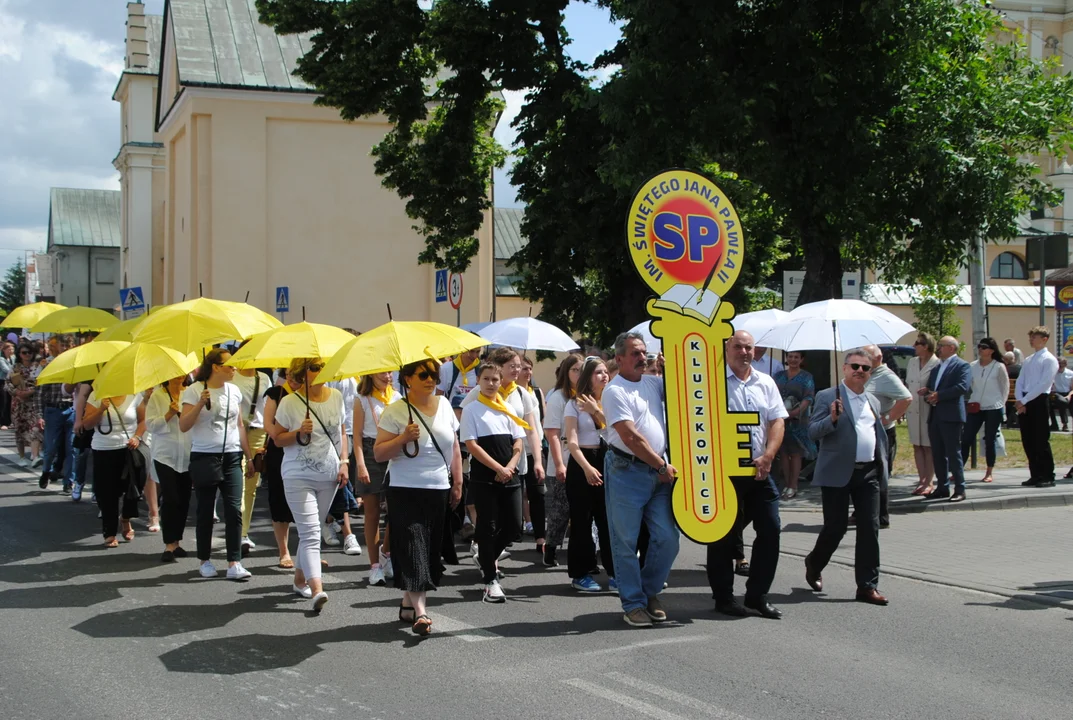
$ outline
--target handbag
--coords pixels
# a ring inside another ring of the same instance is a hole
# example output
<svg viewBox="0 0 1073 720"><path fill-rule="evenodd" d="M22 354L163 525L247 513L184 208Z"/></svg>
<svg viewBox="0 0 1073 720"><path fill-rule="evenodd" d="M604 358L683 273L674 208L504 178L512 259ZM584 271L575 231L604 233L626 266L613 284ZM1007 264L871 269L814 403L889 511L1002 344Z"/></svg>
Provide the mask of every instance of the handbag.
<svg viewBox="0 0 1073 720"><path fill-rule="evenodd" d="M126 447L126 453L125 464L122 476L126 481L125 497L129 499L140 499L145 486L147 475L147 465L145 457L139 449ZM126 427L119 409L115 409L116 416L119 420L122 431L129 442L131 437ZM108 412L110 417L111 407Z"/></svg>
<svg viewBox="0 0 1073 720"><path fill-rule="evenodd" d="M976 414L980 412L981 408L981 404L978 402L968 402L966 405L966 412L970 414Z"/></svg>

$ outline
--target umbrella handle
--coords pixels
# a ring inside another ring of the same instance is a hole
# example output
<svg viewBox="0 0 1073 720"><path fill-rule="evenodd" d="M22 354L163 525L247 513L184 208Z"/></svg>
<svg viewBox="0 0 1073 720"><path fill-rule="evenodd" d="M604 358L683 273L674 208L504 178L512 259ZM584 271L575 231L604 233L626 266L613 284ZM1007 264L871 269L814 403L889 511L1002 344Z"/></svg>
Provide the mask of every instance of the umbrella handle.
<svg viewBox="0 0 1073 720"><path fill-rule="evenodd" d="M102 435L110 435L114 428L114 425L109 411L107 409L105 412L105 418L108 422L108 429L106 432L103 428L103 420L98 424L97 431Z"/></svg>
<svg viewBox="0 0 1073 720"><path fill-rule="evenodd" d="M419 447L417 441L415 440L410 443L404 444L403 453L406 457L415 458L419 453ZM407 403L409 418L409 424L413 424L413 408L408 399L408 394L404 392L404 399ZM411 453L408 448L412 443L413 447L413 452ZM402 384L405 385L404 381Z"/></svg>
<svg viewBox="0 0 1073 720"><path fill-rule="evenodd" d="M305 376L305 396L306 412L305 419L310 419L309 387L308 380L308 375ZM296 440L297 444L304 447L309 445L311 441L311 435L304 435L301 431L296 434Z"/></svg>

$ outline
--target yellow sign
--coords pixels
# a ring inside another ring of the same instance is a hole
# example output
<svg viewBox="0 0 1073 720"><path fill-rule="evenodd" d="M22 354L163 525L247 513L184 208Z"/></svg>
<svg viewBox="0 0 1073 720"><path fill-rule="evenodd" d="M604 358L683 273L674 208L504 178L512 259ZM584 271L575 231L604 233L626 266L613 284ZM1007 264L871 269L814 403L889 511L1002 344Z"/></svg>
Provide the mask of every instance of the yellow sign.
<svg viewBox="0 0 1073 720"><path fill-rule="evenodd" d="M687 170L668 170L649 179L636 194L627 221L627 236L634 265L647 285L659 296L647 302L653 336L663 339L669 460L680 471L672 496L675 519L682 531L691 539L702 544L717 541L732 529L737 513L737 498L730 477L752 477L756 472L750 464L748 425L759 425L758 413L731 413L728 409L724 345L734 332L730 321L735 313L733 306L720 301L737 279L744 256L744 235L736 212L721 190L705 177Z"/></svg>

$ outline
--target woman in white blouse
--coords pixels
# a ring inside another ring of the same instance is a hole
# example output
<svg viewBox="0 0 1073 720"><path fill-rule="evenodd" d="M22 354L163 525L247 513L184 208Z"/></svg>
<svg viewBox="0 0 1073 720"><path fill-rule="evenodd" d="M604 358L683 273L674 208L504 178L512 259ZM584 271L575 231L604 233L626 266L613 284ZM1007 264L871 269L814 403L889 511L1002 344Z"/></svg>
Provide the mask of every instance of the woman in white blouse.
<svg viewBox="0 0 1073 720"><path fill-rule="evenodd" d="M563 544L569 520L569 505L565 486L568 457L562 432L564 412L567 404L574 398L576 385L580 376L582 356L570 353L560 364L555 373L556 381L554 388L546 397L546 410L543 430L548 443L550 460L546 478L547 492L545 497L546 517L546 535L542 563L547 567L558 567L559 563L556 556L556 549Z"/></svg>
<svg viewBox="0 0 1073 720"><path fill-rule="evenodd" d="M180 376L171 379L154 390L148 401L145 418L147 429L153 435L152 452L152 461L159 480L162 503L160 518L165 549L161 557L161 562L170 563L187 556L187 552L181 547L190 503L192 488L189 470L191 447L191 436L180 429L179 420L185 376Z"/></svg>
<svg viewBox="0 0 1073 720"><path fill-rule="evenodd" d="M145 429L145 412L141 394L98 399L92 392L87 401L82 423L84 428L96 428L91 443L93 454L93 487L101 513L102 529L106 547L113 548L118 547L117 530L129 543L135 535L129 519L138 517L138 494L130 488L131 483L140 484L145 477L131 479L131 451L138 448ZM120 505L122 501L122 508L120 521Z"/></svg>
<svg viewBox="0 0 1073 720"><path fill-rule="evenodd" d="M252 472L253 466L244 424L240 419L242 411L242 393L231 381L236 368L225 366L231 354L220 348L209 351L195 375L195 382L185 390L179 422L180 431L191 435L190 475L197 500L196 540L200 576L207 578L215 577L218 571L210 559L217 491L223 496L228 580L246 581L252 575L241 565L241 507L243 487L243 458L248 470Z"/></svg>
<svg viewBox="0 0 1073 720"><path fill-rule="evenodd" d="M992 474L996 459L996 440L1003 417L1003 411L1009 392L1009 377L995 339L986 336L978 343L979 360L971 362L972 392L966 406L967 419L963 434L962 453L963 461L967 462L971 448L981 428L984 428L986 471L982 481L986 483L992 482Z"/></svg>
<svg viewBox="0 0 1073 720"><path fill-rule="evenodd" d="M922 332L918 334L914 344L916 356L908 361L906 385L912 395L912 402L905 416L910 442L913 446L915 463L918 471L918 485L911 494L918 495L931 491L934 474L934 464L928 430L928 424L931 408L919 391L927 388L931 373L940 361L935 355L936 344L934 339L930 334Z"/></svg>
<svg viewBox="0 0 1073 720"><path fill-rule="evenodd" d="M251 368L238 370L231 381L242 392L242 421L245 425L249 448L252 455L256 455L264 450L266 438L264 427L265 392L272 386L272 381L266 373ZM257 547L248 537L257 490L260 482L260 474L255 471L245 473L244 488L242 503L242 534L241 545L244 552L250 552Z"/></svg>

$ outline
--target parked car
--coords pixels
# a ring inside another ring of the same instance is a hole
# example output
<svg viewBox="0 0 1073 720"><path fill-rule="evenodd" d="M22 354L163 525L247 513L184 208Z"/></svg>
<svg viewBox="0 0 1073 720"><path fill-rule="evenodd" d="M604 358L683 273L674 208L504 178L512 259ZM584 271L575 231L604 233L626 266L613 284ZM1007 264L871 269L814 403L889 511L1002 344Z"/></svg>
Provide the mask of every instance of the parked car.
<svg viewBox="0 0 1073 720"><path fill-rule="evenodd" d="M897 373L903 383L906 381L907 367L910 359L916 355L915 347L911 346L896 345L894 346L881 346L884 362L892 371Z"/></svg>

